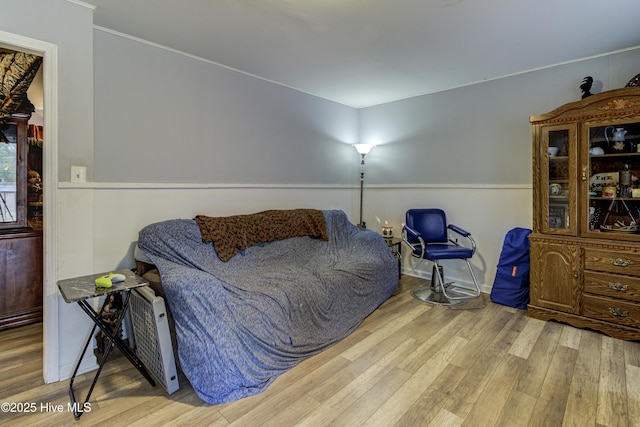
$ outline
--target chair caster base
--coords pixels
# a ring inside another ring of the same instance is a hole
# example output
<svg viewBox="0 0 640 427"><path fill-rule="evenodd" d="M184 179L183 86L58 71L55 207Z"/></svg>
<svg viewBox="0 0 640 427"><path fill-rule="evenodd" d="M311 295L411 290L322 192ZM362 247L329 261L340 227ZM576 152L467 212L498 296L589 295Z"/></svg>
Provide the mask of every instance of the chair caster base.
<svg viewBox="0 0 640 427"><path fill-rule="evenodd" d="M455 306L465 304L468 299L449 299L441 292L437 292L431 289L431 286L421 286L411 290L411 295L415 298L421 301L446 306ZM463 297L466 295L452 289L446 291L454 297Z"/></svg>

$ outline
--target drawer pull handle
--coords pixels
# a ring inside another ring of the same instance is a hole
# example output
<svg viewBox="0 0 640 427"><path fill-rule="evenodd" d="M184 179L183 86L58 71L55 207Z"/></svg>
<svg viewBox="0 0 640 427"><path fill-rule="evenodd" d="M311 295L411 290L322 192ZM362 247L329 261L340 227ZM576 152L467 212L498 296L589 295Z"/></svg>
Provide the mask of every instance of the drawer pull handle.
<svg viewBox="0 0 640 427"><path fill-rule="evenodd" d="M623 284L619 283L610 283L609 286L610 289L617 291L626 292L628 289L628 285Z"/></svg>
<svg viewBox="0 0 640 427"><path fill-rule="evenodd" d="M610 258L610 261L612 265L621 267L625 267L631 264L631 260L627 259L617 258Z"/></svg>
<svg viewBox="0 0 640 427"><path fill-rule="evenodd" d="M613 315L619 317L626 317L629 315L629 311L624 311L618 308L609 308L609 312Z"/></svg>

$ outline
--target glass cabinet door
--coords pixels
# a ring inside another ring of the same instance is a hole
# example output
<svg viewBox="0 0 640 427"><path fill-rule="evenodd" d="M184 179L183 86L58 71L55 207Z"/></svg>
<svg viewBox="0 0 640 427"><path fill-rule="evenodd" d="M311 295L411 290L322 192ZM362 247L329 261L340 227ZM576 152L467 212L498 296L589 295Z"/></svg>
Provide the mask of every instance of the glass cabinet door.
<svg viewBox="0 0 640 427"><path fill-rule="evenodd" d="M585 223L584 229L590 237L597 237L634 240L640 237L640 122L628 121L618 121L608 123L586 124L583 133L584 138L589 141L587 157L588 161L581 172L586 194L587 210L583 215Z"/></svg>
<svg viewBox="0 0 640 427"><path fill-rule="evenodd" d="M576 127L572 125L563 125L561 126L545 126L541 128L542 136L541 169L542 184L541 189L542 195L542 220L541 227L543 232L550 233L576 235L576 178L575 174L576 166Z"/></svg>
<svg viewBox="0 0 640 427"><path fill-rule="evenodd" d="M10 120L0 123L0 229L20 228L26 226L26 189L27 171L26 158L28 148L26 144L26 123L17 123Z"/></svg>

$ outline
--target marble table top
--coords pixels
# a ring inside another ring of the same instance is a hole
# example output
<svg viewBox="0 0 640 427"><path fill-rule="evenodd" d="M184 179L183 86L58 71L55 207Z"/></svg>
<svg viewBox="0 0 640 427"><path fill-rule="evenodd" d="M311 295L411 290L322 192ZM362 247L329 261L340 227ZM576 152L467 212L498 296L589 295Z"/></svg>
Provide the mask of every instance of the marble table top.
<svg viewBox="0 0 640 427"><path fill-rule="evenodd" d="M66 303L75 302L86 299L97 297L111 293L135 288L148 285L148 282L130 270L125 269L107 272L62 280L57 282L58 287ZM125 275L125 279L123 282L115 283L109 288L96 287L95 282L96 279L110 273L117 273Z"/></svg>

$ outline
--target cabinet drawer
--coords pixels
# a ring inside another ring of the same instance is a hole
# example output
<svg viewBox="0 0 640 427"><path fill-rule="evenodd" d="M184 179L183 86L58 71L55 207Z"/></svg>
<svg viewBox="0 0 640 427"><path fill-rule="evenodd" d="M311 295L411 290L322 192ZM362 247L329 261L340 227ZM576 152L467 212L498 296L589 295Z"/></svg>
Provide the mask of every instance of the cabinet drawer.
<svg viewBox="0 0 640 427"><path fill-rule="evenodd" d="M633 327L640 328L640 304L630 302L626 302L610 298L588 295L583 295L583 315L592 318L614 323Z"/></svg>
<svg viewBox="0 0 640 427"><path fill-rule="evenodd" d="M633 276L640 276L640 254L633 252L624 252L601 250L585 248L584 253L584 269L589 270L615 273Z"/></svg>
<svg viewBox="0 0 640 427"><path fill-rule="evenodd" d="M640 277L635 277L588 271L584 271L584 292L612 297L614 298L635 301L640 301Z"/></svg>

